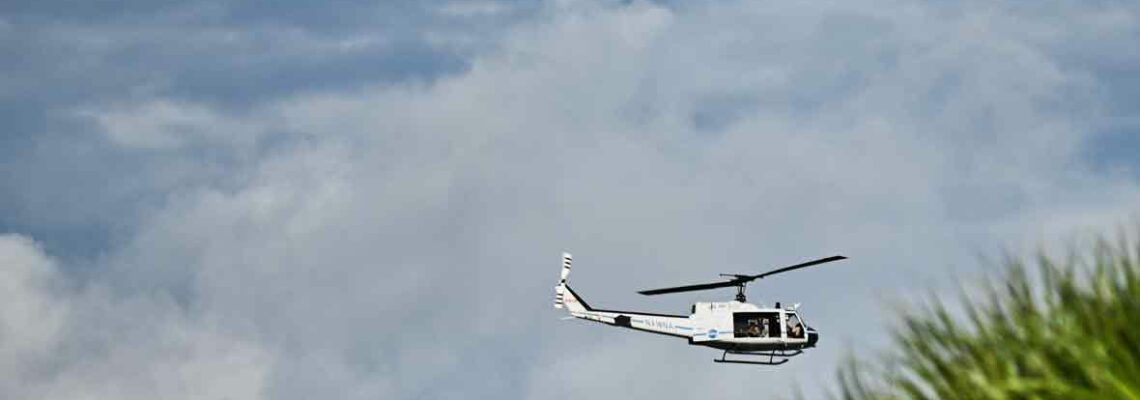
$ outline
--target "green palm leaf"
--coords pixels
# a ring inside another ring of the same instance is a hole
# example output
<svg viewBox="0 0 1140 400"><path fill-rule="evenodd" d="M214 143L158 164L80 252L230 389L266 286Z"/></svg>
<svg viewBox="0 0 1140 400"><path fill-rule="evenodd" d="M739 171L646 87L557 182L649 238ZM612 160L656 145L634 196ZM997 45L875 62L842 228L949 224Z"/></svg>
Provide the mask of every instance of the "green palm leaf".
<svg viewBox="0 0 1140 400"><path fill-rule="evenodd" d="M894 333L896 348L880 359L875 373L866 373L866 363L853 360L839 370L840 399L1140 399L1140 241L1131 242L1122 234L1117 241L1100 240L1061 261L1039 253L1032 269L1018 259L1008 258L1002 264L1002 275L981 285L981 300L968 298L964 289L959 290L961 301L958 314L936 297L918 309L900 312L900 323Z"/></svg>

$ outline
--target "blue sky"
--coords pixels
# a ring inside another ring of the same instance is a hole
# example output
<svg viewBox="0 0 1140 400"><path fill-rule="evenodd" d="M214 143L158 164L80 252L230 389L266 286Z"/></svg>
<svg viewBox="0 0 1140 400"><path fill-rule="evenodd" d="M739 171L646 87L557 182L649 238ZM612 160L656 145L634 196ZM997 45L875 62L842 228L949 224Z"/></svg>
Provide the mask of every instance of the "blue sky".
<svg viewBox="0 0 1140 400"><path fill-rule="evenodd" d="M832 383L825 377L848 352L871 353L887 341L884 306L985 275L977 256L1053 246L1130 221L1140 203L1140 47L1140 8L1134 2L784 2L750 1L648 2L567 1L527 2L31 2L0 5L0 261L0 398L572 398L602 396L738 398L790 394L794 382L810 397L820 397ZM638 289L703 280L719 273L747 273L840 252L852 258L843 265L796 273L751 289L753 300L803 302L807 321L823 333L821 347L776 371L713 367L710 352L677 341L560 319L549 306L562 250L575 252L574 287L593 304L677 313L693 301L731 297L730 292L643 299Z"/></svg>

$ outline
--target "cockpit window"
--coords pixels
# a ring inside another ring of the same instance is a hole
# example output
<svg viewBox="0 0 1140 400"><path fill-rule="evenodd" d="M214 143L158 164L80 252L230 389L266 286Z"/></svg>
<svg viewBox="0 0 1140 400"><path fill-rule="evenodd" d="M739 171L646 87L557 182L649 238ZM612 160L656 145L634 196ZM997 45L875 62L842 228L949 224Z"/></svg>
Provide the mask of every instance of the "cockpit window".
<svg viewBox="0 0 1140 400"><path fill-rule="evenodd" d="M788 338L803 338L805 333L805 328L799 318L795 313L789 313L787 319L787 332Z"/></svg>

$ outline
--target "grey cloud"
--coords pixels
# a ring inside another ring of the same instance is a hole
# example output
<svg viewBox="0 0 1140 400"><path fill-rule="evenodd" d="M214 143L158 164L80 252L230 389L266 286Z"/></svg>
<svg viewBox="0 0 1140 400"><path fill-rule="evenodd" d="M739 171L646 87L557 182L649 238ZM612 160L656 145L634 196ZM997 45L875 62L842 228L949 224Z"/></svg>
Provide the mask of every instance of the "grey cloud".
<svg viewBox="0 0 1140 400"><path fill-rule="evenodd" d="M210 100L145 96L123 99L123 108L89 108L105 152L136 152L109 138L131 131L97 116L131 115L165 104L193 130L140 129L135 134L171 135L177 145L141 152L162 157L145 167L185 159L190 176L200 176L202 154L185 144L205 139L205 153L234 154L239 161L205 174L216 179L173 179L163 170L153 179L179 186L145 186L141 192L163 198L135 219L125 241L109 245L96 273L64 278L126 300L75 312L83 321L110 321L102 332L165 333L231 348L259 374L235 378L237 389L259 387L266 398L565 398L589 396L734 397L789 394L794 380L813 398L827 388L817 379L850 347L862 352L883 342L881 300L943 286L946 272L973 273L974 253L1129 213L1139 194L1135 181L1070 166L1082 163L1080 149L1095 132L1100 78L1087 69L1072 70L1057 50L1092 26L1050 24L1053 14L971 4L940 6L911 3L895 8L808 4L778 9L757 2L671 5L551 3L470 60L469 67L424 84L374 84L348 90L278 93L236 112ZM564 321L550 307L558 251L575 251L574 286L594 304L667 311L685 310L689 301L731 293L649 299L632 294L635 289L705 279L719 272L747 272L838 252L852 257L849 263L768 282L753 289L753 299L803 301L808 322L825 333L822 347L778 371L714 368L708 361L712 354L674 340ZM213 354L201 347L154 344L149 358L119 348L115 339L68 339L109 350L83 359L57 352L65 371L79 360L114 360L102 377L131 386L130 373L190 353L189 365ZM257 138L287 137L274 147L229 136L231 121L243 121ZM137 326L122 322L134 307L150 318ZM1026 35L1025 25L1047 30L1050 35Z"/></svg>
<svg viewBox="0 0 1140 400"><path fill-rule="evenodd" d="M92 4L65 1L4 4L0 10L0 53L18 56L0 58L0 113L6 124L0 135L0 189L9 194L0 199L5 211L0 217L1 229L35 234L58 257L92 260L135 230L137 218L164 202L166 192L204 184L229 187L242 178L248 159L305 138L298 133L272 130L256 133L254 143L237 150L201 141L159 153L121 148L102 123L81 111L125 110L163 101L204 108L226 120L240 120L266 103L301 93L353 90L378 85L423 84L464 71L472 54L486 50L507 26L533 12L534 5L506 4L500 13L452 17L435 11L447 3L401 2L331 4L318 2L220 4L215 2L124 2ZM462 33L462 41L448 39ZM234 134L219 130L221 137Z"/></svg>

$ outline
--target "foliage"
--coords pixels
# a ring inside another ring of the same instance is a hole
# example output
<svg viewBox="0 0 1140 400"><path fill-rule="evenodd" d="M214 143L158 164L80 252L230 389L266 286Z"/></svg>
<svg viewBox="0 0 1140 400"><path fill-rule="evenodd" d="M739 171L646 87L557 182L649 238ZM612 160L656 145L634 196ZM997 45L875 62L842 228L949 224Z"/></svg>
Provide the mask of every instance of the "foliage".
<svg viewBox="0 0 1140 400"><path fill-rule="evenodd" d="M1025 262L1009 257L1003 264L1001 278L987 280L977 296L961 290L960 307L949 307L936 296L927 305L901 313L900 323L894 333L895 350L873 363L853 360L839 371L840 399L1140 399L1140 241L1132 242L1124 235L1117 241L1100 240L1062 262L1040 253L1029 268Z"/></svg>

